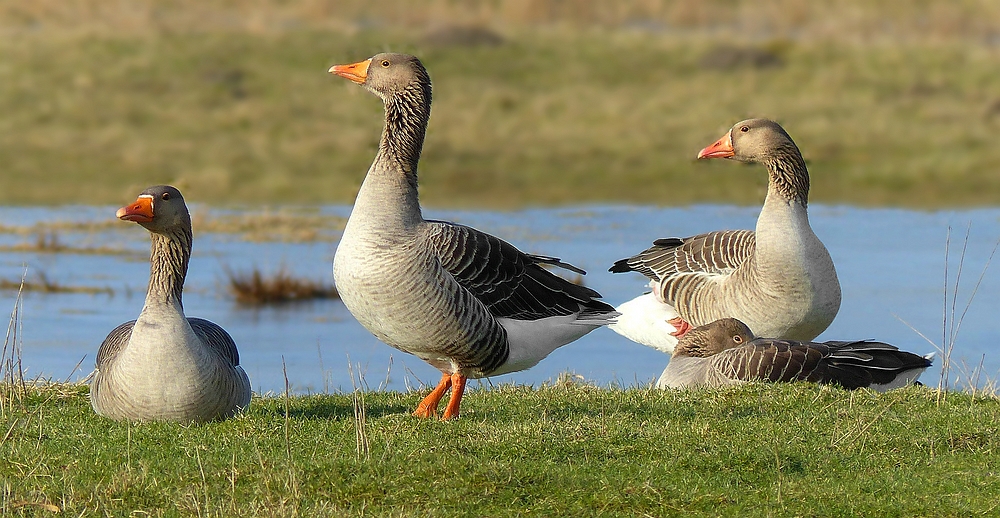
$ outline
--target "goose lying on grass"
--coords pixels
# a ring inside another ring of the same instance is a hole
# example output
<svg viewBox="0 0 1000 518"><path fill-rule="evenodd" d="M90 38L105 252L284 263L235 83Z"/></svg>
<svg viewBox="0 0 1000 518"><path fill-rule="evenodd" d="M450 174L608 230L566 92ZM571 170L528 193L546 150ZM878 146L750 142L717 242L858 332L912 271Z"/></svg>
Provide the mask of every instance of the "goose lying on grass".
<svg viewBox="0 0 1000 518"><path fill-rule="evenodd" d="M849 389L868 387L883 391L915 383L921 374L931 365L933 355L921 356L900 350L892 345L869 340L853 341L831 341L820 343L754 337L750 329L741 321L731 318L724 318L688 331L680 340L668 365L657 382L657 388L683 388L720 386L751 381L785 382L802 381L839 385Z"/></svg>
<svg viewBox="0 0 1000 518"><path fill-rule="evenodd" d="M526 254L501 239L466 226L423 218L418 200L417 169L431 108L431 82L423 65L414 56L387 53L353 64L332 66L330 72L353 81L382 99L385 110L385 126L376 156L361 187L334 259L334 278L342 300L359 322L386 344L419 357L443 372L439 384L417 407L414 416L435 417L440 400L450 387L452 392L442 420L458 416L466 379L493 376L530 368L555 349L611 321L618 314L594 290L574 284L547 271L542 265L558 266L581 274L585 272L551 257Z"/></svg>
<svg viewBox="0 0 1000 518"><path fill-rule="evenodd" d="M796 145L778 123L764 119L750 119L738 123L724 136L698 153L698 158L727 158L762 164L768 169L769 178L767 194L754 231L744 230L724 230L683 238L659 239L648 249L630 258L619 260L609 270L616 273L636 271L648 276L651 291L617 307L621 315L611 329L632 340L671 354L679 336L692 327L707 324L719 318L734 317L743 321L758 335L810 341L827 328L838 312L841 301L841 290L833 262L827 250L810 227L807 212L809 177L805 163Z"/></svg>
<svg viewBox="0 0 1000 518"><path fill-rule="evenodd" d="M144 306L137 320L124 323L112 331L100 346L90 392L93 409L99 414L119 420L160 420L199 422L228 418L249 404L251 397L250 381L239 363L237 347L230 335L218 325L200 318L187 318L183 312L182 293L192 247L192 232L190 216L181 193L171 186L155 186L142 191L135 203L118 209L117 217L123 220L136 222L151 233L150 278Z"/></svg>

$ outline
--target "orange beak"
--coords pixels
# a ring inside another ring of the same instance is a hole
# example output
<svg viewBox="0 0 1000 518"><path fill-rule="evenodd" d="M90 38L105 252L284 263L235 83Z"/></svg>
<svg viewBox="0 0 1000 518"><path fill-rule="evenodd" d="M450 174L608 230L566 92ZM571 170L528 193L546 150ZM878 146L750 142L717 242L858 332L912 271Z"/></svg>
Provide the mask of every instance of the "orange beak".
<svg viewBox="0 0 1000 518"><path fill-rule="evenodd" d="M731 130L710 146L706 147L699 152L697 157L698 159L709 158L730 158L734 156L734 151L732 143Z"/></svg>
<svg viewBox="0 0 1000 518"><path fill-rule="evenodd" d="M359 84L364 83L367 77L367 74L371 59L367 59L367 60L351 64L343 65L335 65L330 68L329 72L345 78Z"/></svg>
<svg viewBox="0 0 1000 518"><path fill-rule="evenodd" d="M135 203L121 208L116 212L116 217L125 221L130 221L138 223L146 223L151 222L154 216L153 209L153 197L149 195L140 195L137 199Z"/></svg>

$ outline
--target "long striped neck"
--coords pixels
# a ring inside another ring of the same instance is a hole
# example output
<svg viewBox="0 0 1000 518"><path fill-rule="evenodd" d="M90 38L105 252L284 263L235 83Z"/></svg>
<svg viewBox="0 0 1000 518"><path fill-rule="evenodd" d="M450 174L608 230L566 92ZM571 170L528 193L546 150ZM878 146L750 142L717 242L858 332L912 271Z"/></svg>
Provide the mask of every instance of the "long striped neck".
<svg viewBox="0 0 1000 518"><path fill-rule="evenodd" d="M429 79L424 73L423 78L412 82L401 91L386 95L376 92L383 100L385 107L385 125L380 141L378 153L359 191L348 227L361 226L369 232L387 229L394 232L401 228L408 228L423 222L418 196L417 181L417 169L430 112L431 90Z"/></svg>
<svg viewBox="0 0 1000 518"><path fill-rule="evenodd" d="M431 86L428 78L424 74L400 92L384 98L385 112L385 126L381 138L377 160L389 161L397 166L416 196L417 186L417 168L421 153L430 114L431 98Z"/></svg>
<svg viewBox="0 0 1000 518"><path fill-rule="evenodd" d="M146 300L146 306L175 304L182 309L182 293L190 257L193 238L190 225L171 230L164 234L151 232L150 276Z"/></svg>
<svg viewBox="0 0 1000 518"><path fill-rule="evenodd" d="M794 202L806 207L808 203L808 197L810 185L810 180L804 159L794 143L789 142L774 149L762 163L769 170L769 177L768 196L777 195L788 202Z"/></svg>

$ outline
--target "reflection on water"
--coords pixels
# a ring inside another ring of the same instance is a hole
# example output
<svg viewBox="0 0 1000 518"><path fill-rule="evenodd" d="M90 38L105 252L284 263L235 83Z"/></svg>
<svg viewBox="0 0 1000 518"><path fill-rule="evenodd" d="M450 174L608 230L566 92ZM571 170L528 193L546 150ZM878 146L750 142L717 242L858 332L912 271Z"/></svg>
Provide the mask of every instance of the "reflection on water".
<svg viewBox="0 0 1000 518"><path fill-rule="evenodd" d="M239 344L242 362L258 392L283 392L286 374L292 389L299 393L352 390L351 367L370 388L400 390L437 381L440 374L420 360L380 343L358 324L339 301L322 301L258 309L239 308L225 293L225 267L237 271L258 267L267 272L286 266L295 276L329 280L336 242L294 243L246 242L231 234L200 233L196 226L195 247L185 293L186 314L211 319L226 328ZM811 206L811 223L834 257L843 289L843 304L836 321L819 339L874 338L923 354L935 350L918 332L941 344L944 307L952 312L952 299L944 298L946 233L952 225L949 283L962 282L953 310L958 319L1000 234L1000 209L924 213L904 210ZM114 294L24 294L22 321L23 359L28 375L77 380L90 372L99 343L118 323L135 318L141 309L148 273L148 235L140 226L114 221L114 207L64 207L60 208L0 208L0 222L7 226L28 226L40 222L77 221L115 224L58 231L59 244L74 247L115 247L133 253L109 255L20 252L0 252L0 278L18 279L26 270L29 279L41 274L57 284L110 287ZM722 206L668 208L615 206L492 212L425 211L425 216L460 222L503 237L528 252L558 256L589 271L584 281L615 305L644 291L645 280L638 274L609 274L606 269L616 260L646 248L654 238L686 235L726 228L753 228L758 209ZM654 380L668 360L663 354L628 341L604 328L560 349L529 371L499 377L491 381L539 384L570 370L600 384L642 385ZM953 377L982 363L984 374L994 379L1000 372L1000 355L994 349L995 311L1000 297L1000 271L987 270L974 301L964 317L953 356ZM35 241L33 235L0 234L0 247ZM347 217L350 207L334 206L318 209L321 216ZM0 307L14 308L15 291L0 292ZM935 385L940 371L940 360L922 381ZM961 272L958 268L969 223L971 230Z"/></svg>

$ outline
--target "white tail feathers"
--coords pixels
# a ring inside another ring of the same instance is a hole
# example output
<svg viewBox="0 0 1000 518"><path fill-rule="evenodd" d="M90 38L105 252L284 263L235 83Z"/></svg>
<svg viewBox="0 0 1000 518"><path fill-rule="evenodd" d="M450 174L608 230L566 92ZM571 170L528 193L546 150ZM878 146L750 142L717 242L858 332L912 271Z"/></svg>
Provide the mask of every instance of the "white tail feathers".
<svg viewBox="0 0 1000 518"><path fill-rule="evenodd" d="M658 301L652 293L647 293L620 305L616 308L620 315L615 322L608 327L615 332L635 342L654 348L671 355L678 340L673 334L677 329L666 321L679 317L673 307Z"/></svg>

